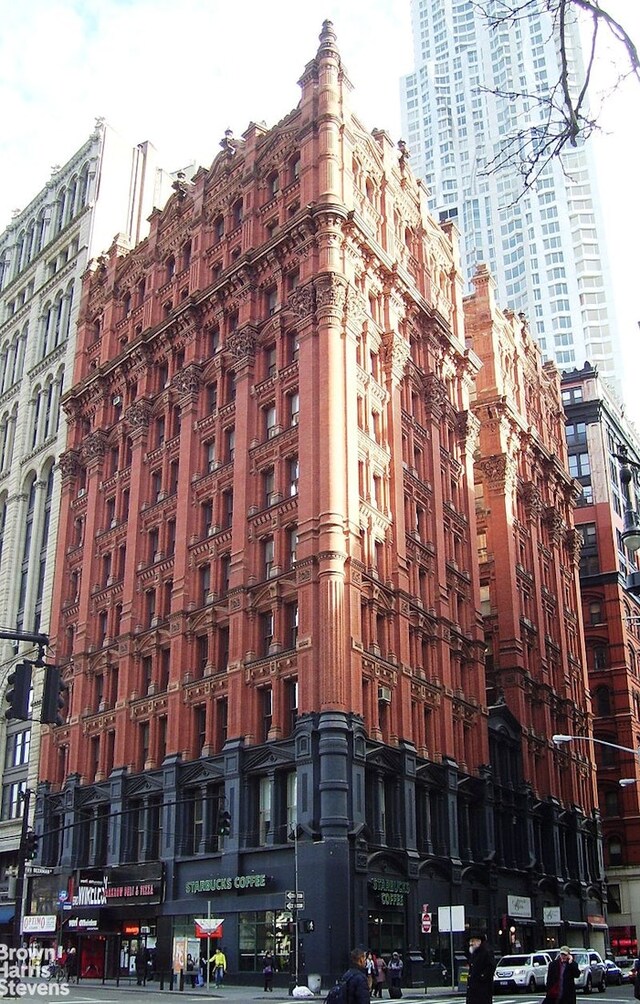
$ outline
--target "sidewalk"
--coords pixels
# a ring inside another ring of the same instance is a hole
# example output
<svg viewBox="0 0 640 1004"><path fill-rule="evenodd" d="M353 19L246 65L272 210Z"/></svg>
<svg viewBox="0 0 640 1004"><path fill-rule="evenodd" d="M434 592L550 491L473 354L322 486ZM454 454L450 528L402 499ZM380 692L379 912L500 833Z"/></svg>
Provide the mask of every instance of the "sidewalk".
<svg viewBox="0 0 640 1004"><path fill-rule="evenodd" d="M312 997L306 998L293 998L289 993L289 985L274 985L273 992L265 992L261 985L242 985L226 983L220 988L211 985L208 991L206 986L194 988L185 982L184 989L180 991L177 982L172 991L166 982L161 990L158 980L149 981L143 986L138 986L135 980L130 981L124 978L117 984L115 978L104 981L88 979L81 979L79 984L71 984L85 990L90 988L140 993L149 992L171 994L179 998L183 997L228 1000L236 1000L257 999L275 1001L288 1001L305 1000L323 1002L328 992L328 986ZM426 992L423 986L413 988L403 988L403 1001L424 1001L426 997L453 1000L461 996L459 992L448 987L429 988ZM389 998L386 993L382 1000L386 1002Z"/></svg>

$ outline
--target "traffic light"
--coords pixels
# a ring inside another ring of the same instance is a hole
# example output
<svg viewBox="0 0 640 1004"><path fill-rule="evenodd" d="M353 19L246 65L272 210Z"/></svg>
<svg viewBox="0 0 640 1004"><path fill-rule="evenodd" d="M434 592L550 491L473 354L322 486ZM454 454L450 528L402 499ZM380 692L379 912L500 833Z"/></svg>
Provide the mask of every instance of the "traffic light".
<svg viewBox="0 0 640 1004"><path fill-rule="evenodd" d="M61 668L55 665L46 665L40 720L42 724L62 725L65 720L60 711L65 705L68 686L61 678Z"/></svg>
<svg viewBox="0 0 640 1004"><path fill-rule="evenodd" d="M32 830L28 830L25 837L25 859L29 861L34 860L38 855L38 850L39 836Z"/></svg>
<svg viewBox="0 0 640 1004"><path fill-rule="evenodd" d="M31 675L32 671L30 662L16 664L7 681L8 685L6 696L9 706L5 713L5 719L10 719L29 720L29 706L31 687Z"/></svg>
<svg viewBox="0 0 640 1004"><path fill-rule="evenodd" d="M219 836L228 836L231 832L231 813L227 810L220 810L218 814L217 831Z"/></svg>
<svg viewBox="0 0 640 1004"><path fill-rule="evenodd" d="M306 934L313 933L315 929L315 925L313 920L308 919L303 921L303 932Z"/></svg>

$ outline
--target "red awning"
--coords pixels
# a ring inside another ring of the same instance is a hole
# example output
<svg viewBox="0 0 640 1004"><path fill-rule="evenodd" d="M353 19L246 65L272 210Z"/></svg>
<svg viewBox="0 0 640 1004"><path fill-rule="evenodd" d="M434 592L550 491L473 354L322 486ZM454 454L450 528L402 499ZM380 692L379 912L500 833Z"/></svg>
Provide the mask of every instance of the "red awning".
<svg viewBox="0 0 640 1004"><path fill-rule="evenodd" d="M197 918L194 920L195 928L195 935L199 938L222 938L222 927L224 920L223 918Z"/></svg>

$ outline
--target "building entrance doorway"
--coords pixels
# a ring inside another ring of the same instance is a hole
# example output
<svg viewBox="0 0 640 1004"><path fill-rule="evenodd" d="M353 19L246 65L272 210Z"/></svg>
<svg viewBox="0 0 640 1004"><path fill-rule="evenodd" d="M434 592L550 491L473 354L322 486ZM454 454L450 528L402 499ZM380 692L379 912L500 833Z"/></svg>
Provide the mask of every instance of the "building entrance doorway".
<svg viewBox="0 0 640 1004"><path fill-rule="evenodd" d="M407 950L405 916L402 910L376 908L368 912L368 949L383 957L387 962L393 951L398 951L401 955Z"/></svg>

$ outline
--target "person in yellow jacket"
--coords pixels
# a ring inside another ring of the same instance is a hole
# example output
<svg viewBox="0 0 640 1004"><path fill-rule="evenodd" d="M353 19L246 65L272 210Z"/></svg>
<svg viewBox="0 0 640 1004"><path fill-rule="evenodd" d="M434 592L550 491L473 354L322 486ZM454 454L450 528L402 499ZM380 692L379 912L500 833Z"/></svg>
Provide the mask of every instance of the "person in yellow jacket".
<svg viewBox="0 0 640 1004"><path fill-rule="evenodd" d="M216 986L220 987L222 984L226 970L227 964L225 955L221 947L218 947L216 951L209 961L213 964L213 974Z"/></svg>

